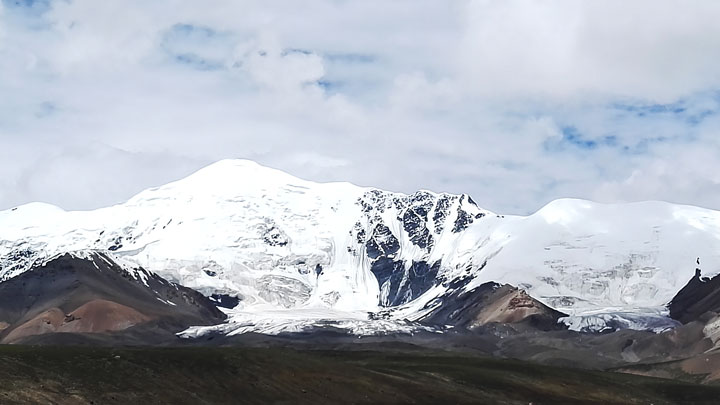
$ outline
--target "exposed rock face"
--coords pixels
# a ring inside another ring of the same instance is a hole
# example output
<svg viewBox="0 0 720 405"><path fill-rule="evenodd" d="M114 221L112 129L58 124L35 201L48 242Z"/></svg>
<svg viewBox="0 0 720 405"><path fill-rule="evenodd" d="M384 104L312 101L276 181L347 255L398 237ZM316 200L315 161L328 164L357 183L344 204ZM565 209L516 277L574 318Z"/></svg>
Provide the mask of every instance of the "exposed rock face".
<svg viewBox="0 0 720 405"><path fill-rule="evenodd" d="M720 312L720 275L716 276L712 278L702 277L699 269L697 269L695 274L690 280L687 285L680 290L668 305L671 317L683 323L687 323L698 319L708 312Z"/></svg>
<svg viewBox="0 0 720 405"><path fill-rule="evenodd" d="M363 214L362 219L356 223L351 232L356 242L365 248L365 252L370 261L371 271L375 276L380 287L379 304L384 307L391 307L410 302L441 281L437 278L441 264L441 260L430 260L430 256L444 230L452 228L452 234L457 234L465 230L470 224L486 215L468 195L435 194L425 191L420 191L410 195L401 195L372 189L356 200ZM403 256L403 249L415 251L414 258Z"/></svg>
<svg viewBox="0 0 720 405"><path fill-rule="evenodd" d="M509 285L505 285L489 282L467 291L459 288L446 296L440 298L442 304L421 320L427 323L449 325L471 329L491 323L526 323L534 327L545 330L564 329L563 325L558 325L558 319L566 315L545 305L528 295L525 291ZM439 303L434 301L433 306Z"/></svg>
<svg viewBox="0 0 720 405"><path fill-rule="evenodd" d="M17 342L26 337L31 336L52 333L100 333L124 330L136 325L142 324L151 320L151 318L130 307L106 300L92 300L67 315L58 308L52 308L15 328L2 339L3 344Z"/></svg>
<svg viewBox="0 0 720 405"><path fill-rule="evenodd" d="M151 320L151 318L130 307L106 300L99 299L87 302L69 314L65 316L63 325L59 328L58 332L95 333L123 330L131 327Z"/></svg>
<svg viewBox="0 0 720 405"><path fill-rule="evenodd" d="M126 269L116 263L110 255L94 252L85 252L80 254L66 254L53 259L7 281L0 283L0 327L0 343L20 343L29 337L57 333L92 334L109 333L144 327L162 330L169 336L191 325L220 323L225 317L209 299L194 291L167 281L156 275L140 268Z"/></svg>
<svg viewBox="0 0 720 405"><path fill-rule="evenodd" d="M38 335L56 332L63 323L63 319L65 318L64 312L57 308L52 308L43 312L29 320L14 328L0 340L3 343L12 343L28 336Z"/></svg>

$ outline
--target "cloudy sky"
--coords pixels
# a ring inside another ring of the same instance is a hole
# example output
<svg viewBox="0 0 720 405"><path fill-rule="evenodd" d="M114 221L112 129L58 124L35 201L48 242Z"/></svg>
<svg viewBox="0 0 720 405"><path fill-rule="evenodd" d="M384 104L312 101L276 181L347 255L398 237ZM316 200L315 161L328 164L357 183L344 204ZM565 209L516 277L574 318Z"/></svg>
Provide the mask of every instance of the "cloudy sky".
<svg viewBox="0 0 720 405"><path fill-rule="evenodd" d="M88 209L121 202L142 189L177 179L221 158L246 158L315 181L345 180L396 191L430 190L469 193L483 207L502 213L529 213L558 197L579 197L605 202L657 199L720 208L720 1L495 1L203 0L2 0L0 7L0 210L31 201L46 201L68 209Z"/></svg>

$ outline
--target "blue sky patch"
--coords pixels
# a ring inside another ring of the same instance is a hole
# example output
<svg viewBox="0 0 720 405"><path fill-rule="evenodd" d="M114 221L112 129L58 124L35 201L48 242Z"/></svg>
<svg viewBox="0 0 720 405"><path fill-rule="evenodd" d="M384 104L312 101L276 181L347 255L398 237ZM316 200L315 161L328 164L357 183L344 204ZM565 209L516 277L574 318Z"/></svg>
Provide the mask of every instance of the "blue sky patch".
<svg viewBox="0 0 720 405"><path fill-rule="evenodd" d="M8 9L20 9L31 10L35 12L43 12L47 11L50 7L50 0L2 0L2 5Z"/></svg>
<svg viewBox="0 0 720 405"><path fill-rule="evenodd" d="M50 28L50 25L44 21L45 14L50 10L52 5L50 0L1 0L6 15L14 17L16 23L20 23L30 30L42 30ZM9 23L9 21L2 21L5 23Z"/></svg>
<svg viewBox="0 0 720 405"><path fill-rule="evenodd" d="M198 55L191 53L186 54L181 54L175 55L175 60L179 63L192 67L199 70L217 70L222 69L224 65L218 61L212 61L204 59Z"/></svg>
<svg viewBox="0 0 720 405"><path fill-rule="evenodd" d="M615 147L618 143L617 137L613 135L609 135L597 138L589 138L580 133L576 127L572 126L566 126L561 128L562 136L561 140L557 143L556 148L561 149L569 146L583 150L593 150L602 147Z"/></svg>
<svg viewBox="0 0 720 405"><path fill-rule="evenodd" d="M672 114L676 115L684 113L687 109L684 105L684 101L678 101L678 102L667 104L658 104L636 105L617 103L613 105L613 108L623 111L634 113L636 116L641 117L657 114Z"/></svg>
<svg viewBox="0 0 720 405"><path fill-rule="evenodd" d="M194 69L203 71L218 70L223 68L227 59L232 52L235 41L235 37L230 33L220 32L208 27L184 23L172 25L164 34L160 45L163 50L174 62Z"/></svg>

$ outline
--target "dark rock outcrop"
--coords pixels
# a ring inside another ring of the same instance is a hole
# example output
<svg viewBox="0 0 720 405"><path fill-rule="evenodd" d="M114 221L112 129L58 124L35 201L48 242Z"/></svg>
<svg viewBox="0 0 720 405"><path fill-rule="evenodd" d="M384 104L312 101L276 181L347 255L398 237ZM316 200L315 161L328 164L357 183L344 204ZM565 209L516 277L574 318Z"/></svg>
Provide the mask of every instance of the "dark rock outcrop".
<svg viewBox="0 0 720 405"><path fill-rule="evenodd" d="M699 319L705 314L709 312L720 312L720 275L716 276L712 278L702 277L700 269L696 269L695 274L687 283L675 296L668 305L670 313L670 317L684 323L692 322Z"/></svg>
<svg viewBox="0 0 720 405"><path fill-rule="evenodd" d="M66 254L52 259L0 284L0 323L6 325L0 332L0 343L21 343L32 337L40 335L94 334L115 335L126 333L134 337L126 342L142 344L157 343L161 340L177 340L174 334L192 325L210 325L222 322L226 317L211 300L194 290L170 282L155 274L141 268L126 270L115 262L111 256L100 252L89 252L82 255ZM52 336L47 336L44 341L52 344ZM151 341L145 341L142 336L151 337Z"/></svg>
<svg viewBox="0 0 720 405"><path fill-rule="evenodd" d="M381 292L377 302L384 307L391 307L404 304L418 297L440 282L436 277L442 264L440 260L429 260L438 240L444 231L461 232L471 224L485 215L468 195L435 194L425 191L420 191L407 196L371 189L356 201L363 213L363 219L355 223L349 233L360 246L360 250L348 245L348 251L355 254L366 254L371 262L371 270L377 279ZM406 237L413 249L418 249L422 254L411 261L398 259L402 256L400 239ZM394 210L394 217L401 226L401 230L386 221L383 214Z"/></svg>
<svg viewBox="0 0 720 405"><path fill-rule="evenodd" d="M567 315L547 306L528 295L525 291L507 284L503 285L492 282L488 282L466 291L463 285L451 290L447 294L429 303L427 307L436 307L422 319L423 323L435 325L447 325L472 330L478 327L492 323L509 324L524 324L540 330L552 330L565 329L564 325L558 324L558 319Z"/></svg>

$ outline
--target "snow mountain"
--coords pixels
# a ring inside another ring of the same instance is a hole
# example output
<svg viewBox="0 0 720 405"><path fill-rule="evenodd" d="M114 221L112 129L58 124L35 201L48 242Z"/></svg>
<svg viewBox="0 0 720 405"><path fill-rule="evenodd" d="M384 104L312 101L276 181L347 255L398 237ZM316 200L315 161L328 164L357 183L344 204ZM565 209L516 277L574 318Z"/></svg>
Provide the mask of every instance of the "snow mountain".
<svg viewBox="0 0 720 405"><path fill-rule="evenodd" d="M692 276L697 257L702 259L704 269L720 269L720 211L656 202L608 205L573 199L556 200L530 216L500 215L478 207L470 196L419 191L409 195L341 183L313 183L246 160L223 160L179 181L144 191L122 204L92 211L65 211L49 204L33 203L0 212L0 280L7 280L30 269L34 264L65 252L88 250L109 251L116 257L210 296L237 297L239 305L227 311L232 321L215 329L227 334L253 330L270 333L298 330L327 321L359 333L404 327L406 321L419 321L442 305L453 305L445 298L459 291L470 291L490 281L518 286L547 306L571 315L564 321L574 329L604 329L610 321L639 329L666 317L666 305ZM211 330L206 327L188 331L191 336Z"/></svg>

